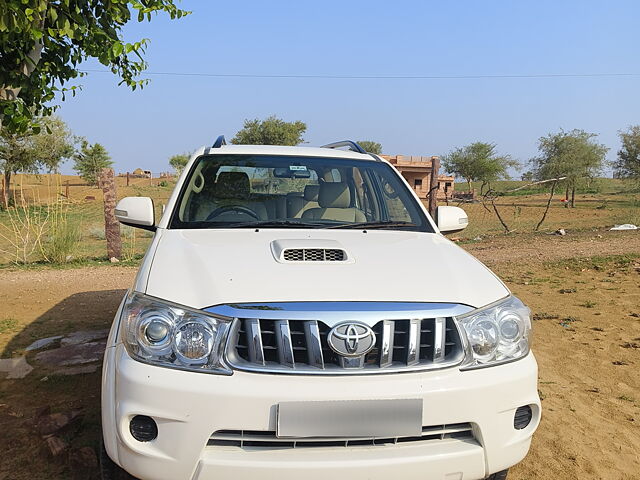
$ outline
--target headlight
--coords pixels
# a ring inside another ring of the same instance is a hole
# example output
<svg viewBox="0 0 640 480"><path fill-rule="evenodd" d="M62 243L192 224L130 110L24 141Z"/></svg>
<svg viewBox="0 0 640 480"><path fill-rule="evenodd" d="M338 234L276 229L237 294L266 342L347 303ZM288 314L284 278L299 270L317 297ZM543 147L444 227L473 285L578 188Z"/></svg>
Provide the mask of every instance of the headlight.
<svg viewBox="0 0 640 480"><path fill-rule="evenodd" d="M138 293L129 293L121 318L121 337L130 356L140 361L161 366L212 373L231 374L231 370L223 361L224 344L231 319L214 316L201 311L166 302Z"/></svg>
<svg viewBox="0 0 640 480"><path fill-rule="evenodd" d="M459 325L466 338L466 358L462 368L476 368L494 365L518 359L527 355L529 351L529 334L531 329L530 310L516 297L510 296L504 300L456 318Z"/></svg>

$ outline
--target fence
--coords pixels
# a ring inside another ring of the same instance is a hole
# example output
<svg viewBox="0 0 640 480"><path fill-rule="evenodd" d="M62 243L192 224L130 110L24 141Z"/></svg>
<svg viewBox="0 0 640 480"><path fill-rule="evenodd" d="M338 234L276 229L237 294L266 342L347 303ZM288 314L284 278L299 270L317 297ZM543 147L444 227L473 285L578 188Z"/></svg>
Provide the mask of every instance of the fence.
<svg viewBox="0 0 640 480"><path fill-rule="evenodd" d="M72 201L88 201L101 200L103 194L97 185L90 185L77 176L53 174L12 174L11 197L18 203L23 200L29 203L44 204L54 201L60 196ZM118 175L115 179L119 197L123 196L122 193L135 195L144 193L145 187L173 187L176 177L164 172L153 173L149 172L149 176L126 173Z"/></svg>
<svg viewBox="0 0 640 480"><path fill-rule="evenodd" d="M630 223L640 225L640 194L579 194L576 198L576 208L568 208L563 195L556 195L552 200L547 216L539 229L543 232L552 232L561 228L570 231L603 229L617 224ZM548 198L548 194L499 197L495 202L496 207L511 233L532 233L543 216ZM505 233L505 229L498 218L491 203L477 201L472 203L449 201L449 205L459 206L467 212L469 219L469 227L454 236L471 239L483 236Z"/></svg>

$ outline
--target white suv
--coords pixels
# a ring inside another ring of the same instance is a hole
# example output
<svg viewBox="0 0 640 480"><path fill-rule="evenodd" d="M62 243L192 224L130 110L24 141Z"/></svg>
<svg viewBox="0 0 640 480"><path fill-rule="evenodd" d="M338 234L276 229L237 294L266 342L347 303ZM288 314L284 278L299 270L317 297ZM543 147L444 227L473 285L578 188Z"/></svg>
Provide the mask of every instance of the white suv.
<svg viewBox="0 0 640 480"><path fill-rule="evenodd" d="M337 479L424 480L506 478L506 470L524 458L541 414L537 388L537 364L530 350L530 312L489 269L439 233L465 228L467 215L457 207L440 206L434 222L414 192L390 164L349 141L321 147L227 146L221 136L211 148L200 148L187 165L156 227L150 198L123 198L115 209L121 223L156 231L133 286L115 316L105 355L102 393L103 477L152 480Z"/></svg>

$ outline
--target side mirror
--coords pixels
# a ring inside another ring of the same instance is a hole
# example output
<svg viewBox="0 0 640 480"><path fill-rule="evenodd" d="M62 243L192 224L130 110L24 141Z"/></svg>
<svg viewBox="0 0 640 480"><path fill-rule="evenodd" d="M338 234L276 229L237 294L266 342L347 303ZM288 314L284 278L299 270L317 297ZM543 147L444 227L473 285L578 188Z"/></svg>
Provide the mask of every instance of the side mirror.
<svg viewBox="0 0 640 480"><path fill-rule="evenodd" d="M461 208L453 206L438 206L436 212L436 221L438 228L441 232L451 232L449 233L460 231L468 226L468 217L465 211Z"/></svg>
<svg viewBox="0 0 640 480"><path fill-rule="evenodd" d="M126 225L152 231L156 231L155 222L153 201L148 197L126 197L119 201L115 208L115 215L118 221Z"/></svg>

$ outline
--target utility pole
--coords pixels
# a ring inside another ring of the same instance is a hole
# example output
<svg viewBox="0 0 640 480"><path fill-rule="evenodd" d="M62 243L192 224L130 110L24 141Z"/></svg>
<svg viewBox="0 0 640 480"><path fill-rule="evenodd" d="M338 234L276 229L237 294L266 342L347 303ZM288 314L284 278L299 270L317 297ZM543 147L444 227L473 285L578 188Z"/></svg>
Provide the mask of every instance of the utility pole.
<svg viewBox="0 0 640 480"><path fill-rule="evenodd" d="M428 200L428 210L431 216L435 222L437 204L438 184L438 179L440 163L440 158L434 155L431 159L432 168L431 169L430 182Z"/></svg>

